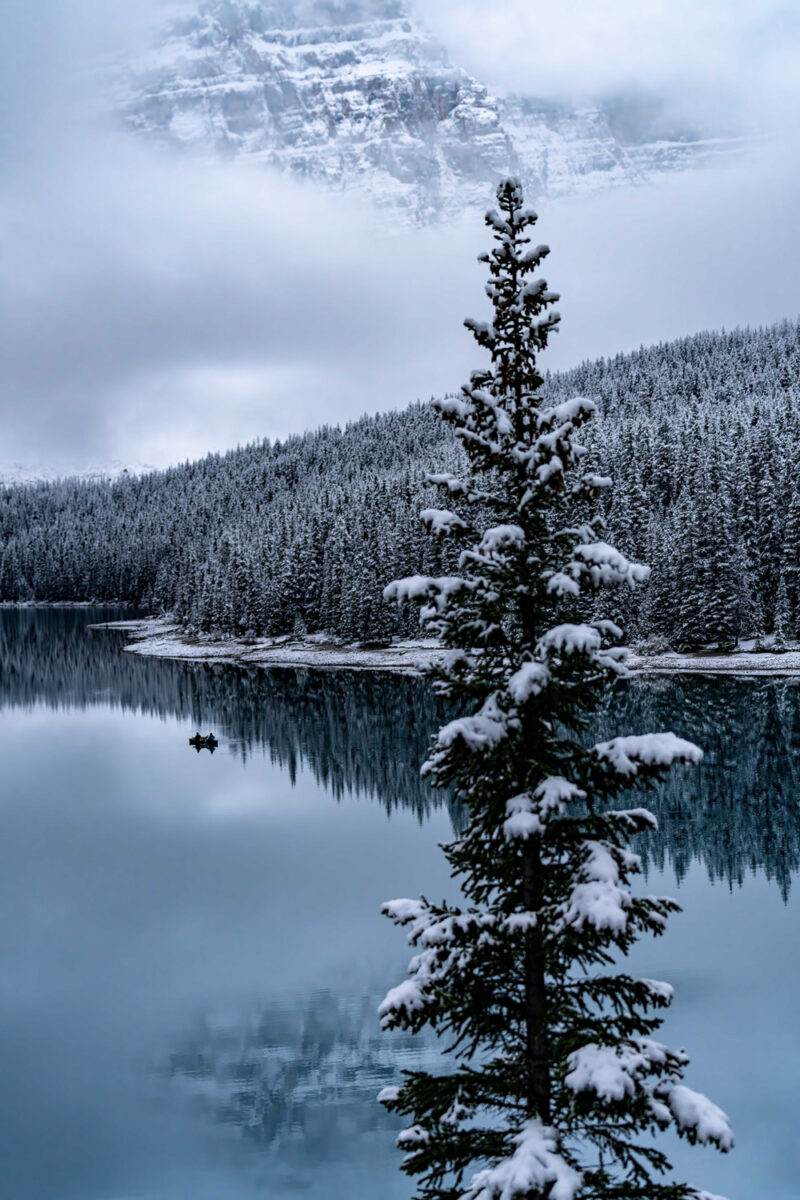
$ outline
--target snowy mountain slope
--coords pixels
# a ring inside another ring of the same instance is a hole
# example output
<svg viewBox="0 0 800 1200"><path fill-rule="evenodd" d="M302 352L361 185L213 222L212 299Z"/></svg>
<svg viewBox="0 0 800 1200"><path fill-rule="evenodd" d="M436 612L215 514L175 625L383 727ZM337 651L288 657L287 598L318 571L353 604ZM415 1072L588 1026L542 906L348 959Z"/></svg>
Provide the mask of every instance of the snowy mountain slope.
<svg viewBox="0 0 800 1200"><path fill-rule="evenodd" d="M400 210L404 220L422 223L451 216L474 204L484 205L498 177L511 170L521 175L531 195L558 195L644 180L657 171L685 165L731 145L731 139L710 140L685 133L653 139L626 136L614 130L614 114L606 105L571 111L531 98L495 99L483 84L449 61L445 49L408 15L405 0L301 0L297 3L235 0L207 0L176 10L153 49L127 65L116 97L128 126L154 137L205 154L261 162L333 188L359 188L380 205Z"/></svg>
<svg viewBox="0 0 800 1200"><path fill-rule="evenodd" d="M50 470L38 469L24 463L13 461L0 461L0 486L23 485L51 482L58 478L78 480L82 482L95 482L117 479L123 476L138 476L156 469L151 465L139 463L135 464L127 464L117 460L111 460L106 463L88 465L84 463L65 462Z"/></svg>
<svg viewBox="0 0 800 1200"><path fill-rule="evenodd" d="M185 627L241 640L323 632L350 641L420 636L416 611L391 608L382 599L385 581L414 573L448 575L457 561L446 544L426 538L418 514L439 499L425 481L429 471L459 473L462 463L454 436L428 405L360 420L343 431L330 427L277 444L260 443L138 478L124 477L109 485L73 481L9 489L0 506L0 600L66 601L113 597L170 613ZM705 334L598 361L546 380L547 406L581 395L595 400L601 415L587 433L591 469L612 477L615 486L603 503L611 539L636 561L648 561L654 570L650 587L634 594L620 592L620 619L632 639L653 638L649 650L684 649L760 636L800 640L800 481L796 467L800 445L800 322L786 322L764 329Z"/></svg>

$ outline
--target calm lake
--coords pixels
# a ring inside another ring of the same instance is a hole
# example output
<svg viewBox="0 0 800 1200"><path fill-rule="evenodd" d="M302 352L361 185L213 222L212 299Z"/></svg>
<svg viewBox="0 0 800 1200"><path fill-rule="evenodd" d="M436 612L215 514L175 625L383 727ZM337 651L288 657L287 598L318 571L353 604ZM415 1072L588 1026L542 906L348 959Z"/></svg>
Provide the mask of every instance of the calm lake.
<svg viewBox="0 0 800 1200"><path fill-rule="evenodd" d="M108 610L0 611L0 1200L408 1200L414 1186L398 1169L394 1125L374 1097L405 1066L436 1061L433 1040L381 1036L374 1011L384 992L403 976L408 956L402 934L378 914L383 899L453 893L437 843L450 836L460 814L418 780L427 740L442 714L421 679L373 674L248 670L144 659L124 653L121 635L85 629L88 623L122 615ZM660 831L644 844L648 890L677 894L684 907L664 938L639 949L634 967L678 988L663 1038L690 1051L689 1085L708 1093L732 1118L738 1146L730 1156L667 1144L684 1179L734 1200L796 1200L800 1193L800 903L800 686L790 681L661 680L622 685L598 721L604 735L671 729L707 749L703 768L675 770L669 785L646 801L659 817ZM215 731L221 745L214 755L187 745L195 729Z"/></svg>

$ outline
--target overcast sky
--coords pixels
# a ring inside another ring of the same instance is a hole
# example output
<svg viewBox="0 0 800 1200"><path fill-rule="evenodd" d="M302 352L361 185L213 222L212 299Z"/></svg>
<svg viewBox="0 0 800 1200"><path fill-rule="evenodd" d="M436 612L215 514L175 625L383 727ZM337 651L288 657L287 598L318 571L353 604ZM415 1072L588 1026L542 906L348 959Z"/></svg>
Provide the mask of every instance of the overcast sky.
<svg viewBox="0 0 800 1200"><path fill-rule="evenodd" d="M162 465L261 436L280 436L456 388L480 359L460 321L482 306L482 269L473 260L484 239L479 220L449 229L387 236L351 196L320 196L266 172L180 161L105 127L93 59L137 44L158 5L140 0L6 0L0 62L0 379L0 468L15 460L47 472L113 462ZM457 60L496 87L569 98L647 86L710 116L738 109L776 129L776 136L739 164L664 179L658 185L540 206L540 236L553 246L547 278L562 295L563 327L548 361L551 368L705 328L798 316L798 153L792 134L798 96L791 66L800 50L798 6L762 0L563 0L558 6L530 0L419 0L418 6Z"/></svg>

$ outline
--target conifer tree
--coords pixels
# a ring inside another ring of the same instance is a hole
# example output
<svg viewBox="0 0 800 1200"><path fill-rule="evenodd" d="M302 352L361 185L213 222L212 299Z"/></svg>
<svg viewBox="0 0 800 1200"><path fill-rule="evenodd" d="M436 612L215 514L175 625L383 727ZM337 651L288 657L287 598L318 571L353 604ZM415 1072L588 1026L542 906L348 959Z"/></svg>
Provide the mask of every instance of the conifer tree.
<svg viewBox="0 0 800 1200"><path fill-rule="evenodd" d="M790 622L790 616L788 594L785 576L782 571L779 580L775 604L774 633L773 649L781 652L787 649L786 642L787 633Z"/></svg>
<svg viewBox="0 0 800 1200"><path fill-rule="evenodd" d="M439 691L471 710L440 729L424 771L437 786L450 788L469 815L463 834L444 849L466 899L465 906L398 899L383 906L417 949L406 980L388 994L380 1009L384 1028L417 1031L429 1023L450 1043L449 1071L406 1073L402 1087L383 1090L380 1100L409 1121L398 1140L422 1200L699 1200L708 1194L664 1178L670 1165L651 1137L669 1126L689 1140L730 1148L733 1138L722 1110L681 1083L687 1059L652 1038L673 995L669 985L624 973L613 960L645 933L660 934L677 905L670 899L635 897L629 886L641 863L627 848L628 838L654 824L647 810L612 807L620 792L659 779L673 762L700 760L698 747L669 733L620 736L593 746L582 743L585 720L625 668L620 630L608 620L583 620L600 587L642 582L648 573L598 537L597 521L569 528L562 514L584 505L611 481L582 471L578 431L591 417L595 405L581 398L545 408L537 359L558 322L554 294L534 272L549 251L530 242L536 215L524 206L520 184L510 179L498 188L499 209L486 214L495 245L487 256L492 321L466 323L492 360L456 397L437 403L463 444L470 466L468 477L435 476L461 510L427 509L421 517L434 536L462 538L459 575L400 579L386 589L387 599L418 601L423 622L448 650L433 674Z"/></svg>
<svg viewBox="0 0 800 1200"><path fill-rule="evenodd" d="M784 632L795 638L800 632L800 490L792 478L791 496L786 517L783 541L782 572L787 586L788 618L786 622L787 627Z"/></svg>

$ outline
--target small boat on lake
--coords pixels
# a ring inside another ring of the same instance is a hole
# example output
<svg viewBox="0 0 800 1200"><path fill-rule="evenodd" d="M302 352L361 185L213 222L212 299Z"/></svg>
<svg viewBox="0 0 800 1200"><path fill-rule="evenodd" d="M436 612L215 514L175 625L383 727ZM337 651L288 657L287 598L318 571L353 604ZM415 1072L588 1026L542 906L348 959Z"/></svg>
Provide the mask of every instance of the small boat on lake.
<svg viewBox="0 0 800 1200"><path fill-rule="evenodd" d="M198 730L195 736L189 739L189 744L195 748L198 753L204 748L208 749L212 754L219 744L212 731L207 735L201 735Z"/></svg>

